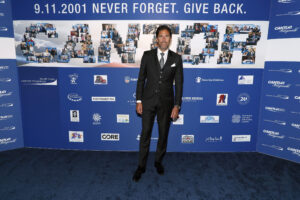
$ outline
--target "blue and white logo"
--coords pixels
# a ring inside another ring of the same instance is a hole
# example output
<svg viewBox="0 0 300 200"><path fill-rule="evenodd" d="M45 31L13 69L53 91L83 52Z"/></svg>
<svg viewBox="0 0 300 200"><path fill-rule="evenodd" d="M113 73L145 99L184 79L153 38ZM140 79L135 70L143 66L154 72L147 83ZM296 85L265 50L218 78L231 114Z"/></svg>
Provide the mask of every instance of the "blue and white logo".
<svg viewBox="0 0 300 200"><path fill-rule="evenodd" d="M299 27L294 27L291 25L289 26L279 26L274 28L274 30L279 32L287 34L287 33L292 32L297 32L299 29Z"/></svg>
<svg viewBox="0 0 300 200"><path fill-rule="evenodd" d="M240 93L242 94L238 95L237 100L240 105L247 105L250 101L250 95L246 93Z"/></svg>
<svg viewBox="0 0 300 200"><path fill-rule="evenodd" d="M200 123L219 123L219 116L200 116Z"/></svg>
<svg viewBox="0 0 300 200"><path fill-rule="evenodd" d="M74 102L78 102L82 101L82 96L80 96L76 93L70 93L70 95L69 93L67 97L70 101Z"/></svg>

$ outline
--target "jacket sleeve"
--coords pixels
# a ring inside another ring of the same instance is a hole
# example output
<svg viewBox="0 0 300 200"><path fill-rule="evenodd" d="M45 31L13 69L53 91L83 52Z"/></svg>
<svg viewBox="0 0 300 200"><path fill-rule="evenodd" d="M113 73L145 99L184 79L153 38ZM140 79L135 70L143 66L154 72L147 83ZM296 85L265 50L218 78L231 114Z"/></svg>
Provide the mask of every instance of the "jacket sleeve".
<svg viewBox="0 0 300 200"><path fill-rule="evenodd" d="M176 69L175 76L175 100L174 105L182 106L181 105L182 101L183 89L183 67L182 58L179 54L179 57Z"/></svg>
<svg viewBox="0 0 300 200"><path fill-rule="evenodd" d="M146 56L145 51L142 57L139 73L137 84L136 93L136 100L142 100L142 97L144 88L145 80L147 75L146 62Z"/></svg>

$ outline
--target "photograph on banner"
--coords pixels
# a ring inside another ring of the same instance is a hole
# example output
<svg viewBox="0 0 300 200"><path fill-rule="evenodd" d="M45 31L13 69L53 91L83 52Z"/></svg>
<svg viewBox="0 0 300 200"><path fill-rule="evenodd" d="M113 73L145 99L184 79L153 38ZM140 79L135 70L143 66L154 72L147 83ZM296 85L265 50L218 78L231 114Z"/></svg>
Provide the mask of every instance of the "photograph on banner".
<svg viewBox="0 0 300 200"><path fill-rule="evenodd" d="M263 47L266 45L268 29L268 22L262 21L181 21L176 21L166 20L160 21L146 20L140 21L126 20L121 22L117 20L103 20L99 21L14 21L15 40L15 44L18 66L77 67L129 67L138 68L144 51L157 48L156 37L156 30L159 26L164 24L169 26L172 32L172 42L169 48L182 56L183 64L185 68L263 68L264 64L265 51Z"/></svg>

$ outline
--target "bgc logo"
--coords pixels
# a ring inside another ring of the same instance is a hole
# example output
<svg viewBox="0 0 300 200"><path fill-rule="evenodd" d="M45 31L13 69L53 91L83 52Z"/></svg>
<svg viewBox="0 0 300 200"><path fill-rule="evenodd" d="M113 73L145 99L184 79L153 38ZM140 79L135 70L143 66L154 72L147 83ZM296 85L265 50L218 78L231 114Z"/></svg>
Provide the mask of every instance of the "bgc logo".
<svg viewBox="0 0 300 200"><path fill-rule="evenodd" d="M228 104L228 94L220 93L222 94L217 94L217 100L216 105L219 106L227 106Z"/></svg>

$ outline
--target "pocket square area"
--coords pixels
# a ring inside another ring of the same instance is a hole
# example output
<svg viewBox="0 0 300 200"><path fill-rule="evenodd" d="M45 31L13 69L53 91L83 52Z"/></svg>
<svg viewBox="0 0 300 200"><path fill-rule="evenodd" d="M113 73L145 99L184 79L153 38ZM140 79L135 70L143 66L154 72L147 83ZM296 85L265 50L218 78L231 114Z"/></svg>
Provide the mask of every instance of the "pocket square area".
<svg viewBox="0 0 300 200"><path fill-rule="evenodd" d="M174 62L171 66L171 67L175 67L176 65Z"/></svg>

